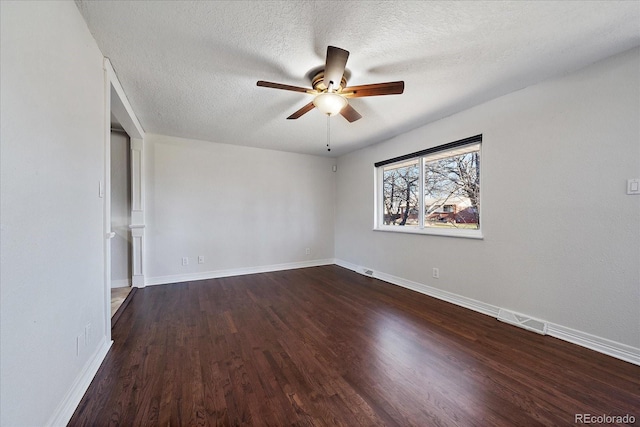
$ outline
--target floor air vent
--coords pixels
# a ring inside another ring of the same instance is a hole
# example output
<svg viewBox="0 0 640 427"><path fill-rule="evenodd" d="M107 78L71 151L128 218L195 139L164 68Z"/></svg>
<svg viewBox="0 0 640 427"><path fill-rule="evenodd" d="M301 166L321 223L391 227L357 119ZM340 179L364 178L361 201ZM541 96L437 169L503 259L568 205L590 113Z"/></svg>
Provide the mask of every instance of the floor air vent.
<svg viewBox="0 0 640 427"><path fill-rule="evenodd" d="M503 309L499 309L499 314L497 318L500 321L514 325L539 334L546 335L547 329L547 323L539 320L533 319L529 317L515 313Z"/></svg>
<svg viewBox="0 0 640 427"><path fill-rule="evenodd" d="M362 272L366 275L372 276L373 274L373 270L367 269L366 269Z"/></svg>

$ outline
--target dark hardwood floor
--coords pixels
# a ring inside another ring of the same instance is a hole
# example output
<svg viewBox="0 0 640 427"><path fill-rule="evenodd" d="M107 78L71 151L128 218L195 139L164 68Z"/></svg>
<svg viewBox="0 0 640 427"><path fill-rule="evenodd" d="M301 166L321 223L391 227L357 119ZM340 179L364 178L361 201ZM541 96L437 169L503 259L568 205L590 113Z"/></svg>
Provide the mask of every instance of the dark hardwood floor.
<svg viewBox="0 0 640 427"><path fill-rule="evenodd" d="M640 420L640 367L546 336L534 334L485 316L336 266L326 266L138 289L113 329L114 344L70 422L70 426L182 426L186 425L325 426L532 426L575 425L575 414L608 415L631 415Z"/></svg>

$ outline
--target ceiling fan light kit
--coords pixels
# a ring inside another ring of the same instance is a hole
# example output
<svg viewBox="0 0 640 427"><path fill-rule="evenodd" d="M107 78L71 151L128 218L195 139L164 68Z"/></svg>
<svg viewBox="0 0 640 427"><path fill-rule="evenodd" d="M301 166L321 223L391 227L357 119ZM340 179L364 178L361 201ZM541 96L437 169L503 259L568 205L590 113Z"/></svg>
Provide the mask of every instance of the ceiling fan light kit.
<svg viewBox="0 0 640 427"><path fill-rule="evenodd" d="M324 92L316 95L313 101L313 104L319 111L328 116L333 116L341 112L343 108L347 106L348 102L346 98L334 92Z"/></svg>

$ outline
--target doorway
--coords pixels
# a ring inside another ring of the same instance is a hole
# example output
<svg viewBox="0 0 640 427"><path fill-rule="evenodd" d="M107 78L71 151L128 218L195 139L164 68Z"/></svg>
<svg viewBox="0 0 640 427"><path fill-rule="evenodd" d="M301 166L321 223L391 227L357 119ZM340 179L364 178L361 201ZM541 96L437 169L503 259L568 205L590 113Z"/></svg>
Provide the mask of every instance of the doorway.
<svg viewBox="0 0 640 427"><path fill-rule="evenodd" d="M122 305L131 290L131 267L132 263L131 234L129 226L131 222L131 198L130 137L112 115L111 126L110 168L111 224L111 319Z"/></svg>
<svg viewBox="0 0 640 427"><path fill-rule="evenodd" d="M104 273L105 335L111 343L111 328L134 295L135 288L144 287L145 283L143 263L144 255L144 193L143 162L144 132L128 100L113 68L108 58L104 58L105 82L105 153L104 184L100 183L100 193L104 200L104 230L106 236L104 246ZM121 308L112 310L111 305L112 288L117 290L113 293L124 292L129 293L123 300L123 295L114 295L115 303Z"/></svg>

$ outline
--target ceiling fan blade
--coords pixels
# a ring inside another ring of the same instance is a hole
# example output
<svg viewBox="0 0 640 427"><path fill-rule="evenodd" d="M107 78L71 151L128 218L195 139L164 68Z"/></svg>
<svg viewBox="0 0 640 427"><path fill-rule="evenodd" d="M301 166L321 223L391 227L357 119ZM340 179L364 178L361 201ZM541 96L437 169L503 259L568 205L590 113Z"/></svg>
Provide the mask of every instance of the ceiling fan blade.
<svg viewBox="0 0 640 427"><path fill-rule="evenodd" d="M327 88L329 88L330 83L333 82L332 89L337 89L340 84L345 71L347 60L349 56L349 52L343 49L332 46L328 46L324 74L324 83Z"/></svg>
<svg viewBox="0 0 640 427"><path fill-rule="evenodd" d="M397 81L395 82L390 82L364 85L348 87L342 90L341 94L347 98L351 98L398 94L402 94L404 90L404 81Z"/></svg>
<svg viewBox="0 0 640 427"><path fill-rule="evenodd" d="M305 93L316 93L311 89L283 84L264 81L258 81L256 86L278 89L293 91Z"/></svg>
<svg viewBox="0 0 640 427"><path fill-rule="evenodd" d="M316 106L311 102L310 102L286 118L289 119L296 119L300 117L313 109Z"/></svg>
<svg viewBox="0 0 640 427"><path fill-rule="evenodd" d="M340 113L345 119L351 123L358 120L363 117L349 104L347 104L340 112Z"/></svg>

